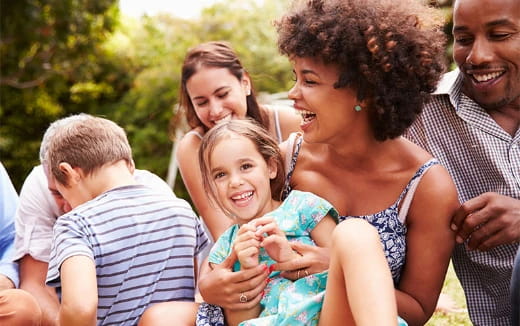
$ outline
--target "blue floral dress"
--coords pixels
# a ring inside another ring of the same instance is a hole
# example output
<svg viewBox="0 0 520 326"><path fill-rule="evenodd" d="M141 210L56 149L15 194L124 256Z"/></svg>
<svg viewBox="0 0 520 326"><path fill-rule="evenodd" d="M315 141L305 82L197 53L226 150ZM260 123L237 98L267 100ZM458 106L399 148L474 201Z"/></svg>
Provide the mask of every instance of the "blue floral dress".
<svg viewBox="0 0 520 326"><path fill-rule="evenodd" d="M438 159L431 159L421 166L412 177L395 202L389 207L375 214L362 216L339 216L340 221L352 218L361 218L365 220L375 227L378 231L385 254L387 260L390 268L395 286L399 283L401 272L406 260L406 242L407 228L404 220L416 187L424 174L430 167L439 164ZM287 170L288 172L283 191L282 198L291 192L290 180L296 164L303 137L299 137L295 140L293 154Z"/></svg>
<svg viewBox="0 0 520 326"><path fill-rule="evenodd" d="M245 321L239 324L243 326L276 325L317 325L322 305L327 279L327 272L315 274L293 281L281 277L279 271L274 271L269 276L271 280L267 285L261 303L263 310L258 318ZM272 216L282 231L284 231L289 241L297 241L314 246L310 233L321 220L328 214L337 220L338 214L329 202L309 192L295 191L291 192L279 207L267 215ZM239 229L239 225L234 225L225 232L216 242L209 255L209 262L217 264L222 263L230 253L233 242ZM198 316L197 325L219 325L218 322L223 323L223 319L213 323L209 320L216 315L207 304L202 304ZM269 265L276 263L267 254L262 247L259 256L259 262ZM238 261L234 266L234 270L241 270ZM208 312L211 317L207 317Z"/></svg>

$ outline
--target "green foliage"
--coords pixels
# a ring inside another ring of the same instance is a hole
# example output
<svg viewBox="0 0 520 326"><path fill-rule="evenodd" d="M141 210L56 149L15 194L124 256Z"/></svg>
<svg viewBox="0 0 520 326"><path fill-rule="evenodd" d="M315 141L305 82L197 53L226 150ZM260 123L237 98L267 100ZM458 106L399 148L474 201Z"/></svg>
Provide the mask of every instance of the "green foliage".
<svg viewBox="0 0 520 326"><path fill-rule="evenodd" d="M240 57L242 62L251 75L256 89L265 92L274 93L288 90L291 85L292 69L288 60L278 53L276 42L277 38L276 31L273 25L273 21L281 16L290 1L265 0L261 6L254 1L229 0L225 2L221 2L203 11L201 18L204 23L199 31L200 39L204 41L213 40L225 40L230 41Z"/></svg>
<svg viewBox="0 0 520 326"><path fill-rule="evenodd" d="M230 42L235 48L252 77L258 91L269 92L278 92L287 90L291 75L291 71L288 61L278 54L276 46L276 34L270 18L279 16L283 9L280 1L268 0L260 8L254 0L244 1L232 0L225 3L218 3L202 12L200 19L185 20L167 15L160 15L152 17L145 16L138 20L127 19L106 44L113 52L117 52L120 61L126 62L131 66L127 70L132 78L131 88L123 95L121 100L107 116L121 124L127 132L132 146L137 167L150 170L162 177L166 177L172 146L168 131L169 122L175 113L173 109L178 100L181 67L186 53L190 48L202 42L213 40L224 40ZM179 177L176 183L175 192L181 197L189 199Z"/></svg>
<svg viewBox="0 0 520 326"><path fill-rule="evenodd" d="M1 31L0 54L2 59L0 65L0 106L1 110L0 141L0 156L16 187L19 188L24 177L38 161L39 142L49 123L60 117L76 112L91 112L114 93L106 78L110 68L102 63L104 56L101 45L116 25L118 12L116 0L23 0L19 1L1 0L2 14L0 24Z"/></svg>
<svg viewBox="0 0 520 326"><path fill-rule="evenodd" d="M253 0L234 0L218 3L204 10L200 19L186 20L162 14L157 16L135 19L119 16L116 0L27 0L19 1L1 0L2 13L0 53L2 57L0 83L0 156L18 190L31 168L38 163L39 144L44 131L53 120L72 114L82 112L104 116L117 122L127 131L137 167L149 170L164 178L167 172L172 146L168 131L169 122L174 114L173 108L178 99L180 70L186 51L198 43L211 40L227 40L234 46L252 77L258 92L277 92L288 90L291 72L289 62L277 53L276 34L271 22L284 10L285 1L267 0L260 6ZM182 197L188 197L181 184L175 187Z"/></svg>

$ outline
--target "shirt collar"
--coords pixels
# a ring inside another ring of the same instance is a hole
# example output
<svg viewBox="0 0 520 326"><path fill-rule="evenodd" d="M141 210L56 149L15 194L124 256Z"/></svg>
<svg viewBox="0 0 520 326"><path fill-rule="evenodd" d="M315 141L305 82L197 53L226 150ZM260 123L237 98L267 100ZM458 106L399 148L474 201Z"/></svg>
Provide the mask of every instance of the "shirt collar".
<svg viewBox="0 0 520 326"><path fill-rule="evenodd" d="M471 124L476 128L483 130L485 132L505 140L511 140L511 136L504 131L491 117L487 111L463 93L462 88L463 76L459 69L456 69L443 75L433 95L434 96L449 96L449 100L457 115L462 119ZM517 132L517 134L514 138L520 137L520 132Z"/></svg>
<svg viewBox="0 0 520 326"><path fill-rule="evenodd" d="M462 81L463 77L458 68L443 75L433 95L448 95L451 103L454 108L458 110L462 92Z"/></svg>

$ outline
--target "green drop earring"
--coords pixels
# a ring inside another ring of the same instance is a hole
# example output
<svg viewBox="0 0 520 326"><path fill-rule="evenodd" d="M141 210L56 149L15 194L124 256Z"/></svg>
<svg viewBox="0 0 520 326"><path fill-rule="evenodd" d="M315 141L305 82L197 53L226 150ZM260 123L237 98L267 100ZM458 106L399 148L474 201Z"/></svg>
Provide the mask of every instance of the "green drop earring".
<svg viewBox="0 0 520 326"><path fill-rule="evenodd" d="M362 107L360 105L356 105L354 108L355 111L358 112L362 111Z"/></svg>

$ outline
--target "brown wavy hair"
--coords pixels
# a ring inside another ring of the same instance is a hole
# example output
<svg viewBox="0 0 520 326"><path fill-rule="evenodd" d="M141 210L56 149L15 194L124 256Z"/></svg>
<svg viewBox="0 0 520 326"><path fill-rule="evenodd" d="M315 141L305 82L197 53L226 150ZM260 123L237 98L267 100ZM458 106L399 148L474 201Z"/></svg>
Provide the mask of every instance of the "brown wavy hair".
<svg viewBox="0 0 520 326"><path fill-rule="evenodd" d="M442 74L445 70L444 49L446 38L442 30L443 21L439 12L416 1L398 0L309 0L295 2L290 10L275 23L278 33L278 46L281 53L290 57L317 57L327 64L339 65L340 73L334 88L349 87L355 90L359 101L366 101L372 128L376 139L382 141L400 136L414 121L436 86Z"/></svg>
<svg viewBox="0 0 520 326"><path fill-rule="evenodd" d="M195 110L188 93L186 85L187 81L200 69L209 67L216 68L225 68L240 81L247 73L237 55L230 45L226 42L218 41L212 41L200 44L187 52L182 68L179 102L181 113L185 115L189 126L193 128L200 126L206 131L208 129L200 120L196 114ZM259 123L267 129L269 125L269 117L261 111L255 95L253 87L251 84L251 94L246 97L247 107L246 115Z"/></svg>

